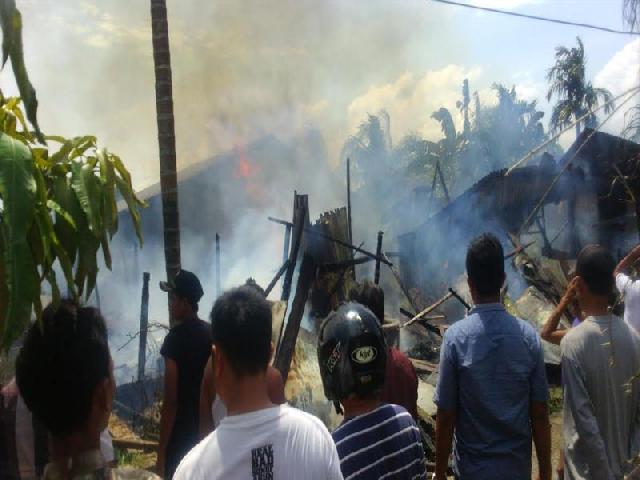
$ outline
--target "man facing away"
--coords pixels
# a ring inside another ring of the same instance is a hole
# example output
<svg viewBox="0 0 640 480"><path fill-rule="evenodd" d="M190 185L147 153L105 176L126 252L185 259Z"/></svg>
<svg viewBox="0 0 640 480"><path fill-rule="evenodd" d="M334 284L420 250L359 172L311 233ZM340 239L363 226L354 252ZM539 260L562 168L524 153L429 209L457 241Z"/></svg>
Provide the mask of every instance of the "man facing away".
<svg viewBox="0 0 640 480"><path fill-rule="evenodd" d="M157 472L166 479L170 480L180 461L199 440L199 408L200 386L205 365L211 353L211 330L209 325L198 318L198 303L204 293L196 274L181 269L173 280L159 284L161 289L169 293L170 312L176 324L166 336L160 351L165 360L164 394L161 415L160 438L157 465Z"/></svg>
<svg viewBox="0 0 640 480"><path fill-rule="evenodd" d="M393 346L389 345L387 356L385 379L380 395L381 401L402 406L413 416L414 420L418 419L417 407L418 391L418 378L412 363L405 354ZM384 321L384 291L377 285L366 280L349 291L350 300L364 305L374 313L381 325Z"/></svg>
<svg viewBox="0 0 640 480"><path fill-rule="evenodd" d="M614 271L615 284L621 296L622 295L625 306L624 313L624 321L638 332L640 332L640 280L632 277L631 269L637 262L640 258L640 245L638 245L627 255L619 262Z"/></svg>
<svg viewBox="0 0 640 480"><path fill-rule="evenodd" d="M401 406L384 403L380 395L385 377L387 347L379 320L368 308L356 303L349 303L330 314L322 325L318 337L318 359L326 397L336 405L336 409L344 408L345 420L333 433L341 464L341 470L346 480L376 480L386 478L415 480L426 479L426 467L420 432L411 415Z"/></svg>
<svg viewBox="0 0 640 480"><path fill-rule="evenodd" d="M565 479L572 480L584 479L603 480L622 479L624 474L630 472L631 466L627 461L639 453L640 430L639 426L640 404L640 389L634 378L640 371L640 338L635 330L609 311L609 300L613 285L614 260L605 248L592 244L581 251L578 257L576 269L577 278L576 291L579 304L586 317L582 323L569 331L561 342L562 370L565 387L564 394Z"/></svg>
<svg viewBox="0 0 640 480"><path fill-rule="evenodd" d="M266 373L272 353L271 336L272 320L270 307L266 299L252 288L244 286L227 292L216 301L211 313L211 327L213 335L213 368L217 393L227 407L227 415L214 431L189 452L177 469L174 480L218 479L241 480L301 479L314 480L341 480L340 465L335 446L327 429L317 418L286 405L274 405L269 397Z"/></svg>
<svg viewBox="0 0 640 480"><path fill-rule="evenodd" d="M33 324L30 328L16 362L16 378L20 393L27 407L50 434L49 459L42 478L46 480L102 480L123 478L126 474L142 480L158 477L147 472L123 472L118 469L111 470L100 450L101 443L100 434L106 428L111 411L115 388L112 362L108 346L106 325L98 310L90 307L82 307L70 301L63 301L58 307L51 305L44 310L42 322Z"/></svg>
<svg viewBox="0 0 640 480"><path fill-rule="evenodd" d="M531 325L508 314L500 301L500 291L505 279L503 249L497 237L485 233L472 242L466 255L466 267L469 287L474 305L467 317L455 323L447 331L442 342L439 376L434 400L438 408L436 423L436 472L434 478L444 480L454 435L454 472L459 480L507 479L514 480L531 479L531 439L535 442L541 480L551 480L550 429L547 405L548 391L540 338Z"/></svg>

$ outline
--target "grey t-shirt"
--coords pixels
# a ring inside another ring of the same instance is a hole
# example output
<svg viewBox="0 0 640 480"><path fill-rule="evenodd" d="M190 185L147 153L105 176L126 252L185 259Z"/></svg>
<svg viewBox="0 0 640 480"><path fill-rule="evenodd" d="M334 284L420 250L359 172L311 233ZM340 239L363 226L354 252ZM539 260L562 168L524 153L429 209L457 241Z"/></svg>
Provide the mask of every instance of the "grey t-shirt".
<svg viewBox="0 0 640 480"><path fill-rule="evenodd" d="M571 480L592 479L605 480L621 478L630 471L629 459L638 454L640 446L640 385L631 379L640 372L640 336L621 319L613 315L589 317L578 326L570 330L561 342L563 380L565 384L564 400L565 479Z"/></svg>

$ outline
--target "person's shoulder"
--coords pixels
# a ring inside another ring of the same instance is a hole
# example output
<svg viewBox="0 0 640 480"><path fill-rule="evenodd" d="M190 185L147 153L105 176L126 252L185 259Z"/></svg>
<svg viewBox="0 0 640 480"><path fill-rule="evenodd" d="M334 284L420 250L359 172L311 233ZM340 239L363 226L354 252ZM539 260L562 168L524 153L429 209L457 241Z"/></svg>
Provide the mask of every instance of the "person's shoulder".
<svg viewBox="0 0 640 480"><path fill-rule="evenodd" d="M397 418L404 422L414 424L413 418L406 408L402 406L396 404L388 403L381 406L381 412L385 417L390 418Z"/></svg>
<svg viewBox="0 0 640 480"><path fill-rule="evenodd" d="M328 433L328 430L321 420L314 416L297 408L284 404L280 406L280 417L290 425L304 428L310 431L317 431L320 433Z"/></svg>
<svg viewBox="0 0 640 480"><path fill-rule="evenodd" d="M476 314L472 313L458 320L449 326L446 330L444 335L443 340L448 341L452 341L459 337L464 335L468 333L471 328L479 321L479 317Z"/></svg>
<svg viewBox="0 0 640 480"><path fill-rule="evenodd" d="M176 480L184 480L196 478L207 478L203 473L209 470L207 466L220 459L214 458L214 453L210 451L212 445L216 440L217 433L215 430L192 448L182 459L173 477Z"/></svg>
<svg viewBox="0 0 640 480"><path fill-rule="evenodd" d="M580 346L584 344L584 339L591 335L599 336L598 332L593 327L592 323L585 320L578 325L569 329L562 339L560 345L562 355L566 357L572 357L580 348Z"/></svg>

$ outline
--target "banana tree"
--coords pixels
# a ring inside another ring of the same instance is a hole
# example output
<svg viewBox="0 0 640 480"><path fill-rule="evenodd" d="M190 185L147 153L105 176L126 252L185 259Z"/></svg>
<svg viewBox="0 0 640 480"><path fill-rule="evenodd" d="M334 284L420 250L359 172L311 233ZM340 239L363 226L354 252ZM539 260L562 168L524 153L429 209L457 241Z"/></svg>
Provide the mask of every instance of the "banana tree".
<svg viewBox="0 0 640 480"><path fill-rule="evenodd" d="M83 136L70 139L42 135L36 120L37 100L24 66L21 37L21 17L12 0L0 0L0 24L3 30L3 60L10 58L21 96L5 98L0 91L0 350L6 350L22 332L34 313L37 319L42 313L41 297L42 283L48 282L54 303L60 300L60 283L56 274L63 274L69 296L74 298L89 297L95 287L98 270L98 253L102 250L105 266L111 267L109 242L118 229L118 193L126 204L139 239L142 244L139 209L144 205L134 194L130 175L119 157L105 149L99 149L94 136ZM23 103L26 113L20 108Z"/></svg>

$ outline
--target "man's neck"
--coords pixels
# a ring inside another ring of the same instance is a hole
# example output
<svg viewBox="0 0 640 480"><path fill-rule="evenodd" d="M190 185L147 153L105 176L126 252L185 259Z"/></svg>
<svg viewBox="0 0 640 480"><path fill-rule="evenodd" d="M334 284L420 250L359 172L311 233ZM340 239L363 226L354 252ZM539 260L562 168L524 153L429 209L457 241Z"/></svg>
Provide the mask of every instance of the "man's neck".
<svg viewBox="0 0 640 480"><path fill-rule="evenodd" d="M365 399L359 398L355 398L346 399L342 401L342 405L344 408L344 414L345 418L350 418L368 413L376 409L381 403L380 399L376 397Z"/></svg>
<svg viewBox="0 0 640 480"><path fill-rule="evenodd" d="M234 383L232 391L228 393L227 398L223 399L229 415L238 415L266 409L274 406L269 397L266 374L237 379Z"/></svg>
<svg viewBox="0 0 640 480"><path fill-rule="evenodd" d="M58 462L66 461L86 452L100 448L100 432L93 428L87 428L87 430L74 433L61 437L51 439L51 461Z"/></svg>
<svg viewBox="0 0 640 480"><path fill-rule="evenodd" d="M597 296L589 297L585 296L580 299L580 307L586 317L593 316L603 316L609 314L608 298Z"/></svg>

